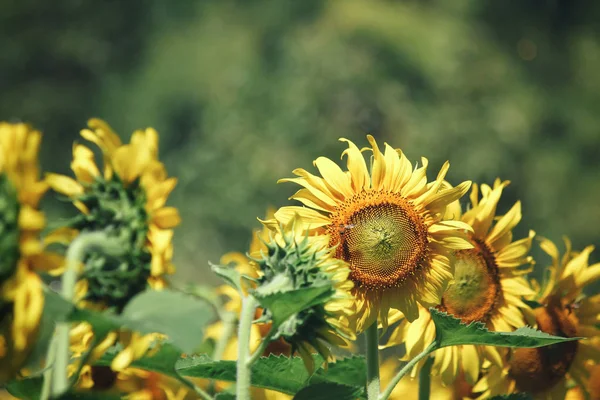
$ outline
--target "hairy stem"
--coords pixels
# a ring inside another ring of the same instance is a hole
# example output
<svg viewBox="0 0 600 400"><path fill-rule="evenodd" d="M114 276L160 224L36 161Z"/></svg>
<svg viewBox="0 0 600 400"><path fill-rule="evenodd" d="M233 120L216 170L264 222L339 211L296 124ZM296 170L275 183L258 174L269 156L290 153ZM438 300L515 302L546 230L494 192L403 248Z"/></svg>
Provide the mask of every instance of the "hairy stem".
<svg viewBox="0 0 600 400"><path fill-rule="evenodd" d="M375 322L365 331L366 345L367 377L367 392L368 400L377 400L379 396L380 388L379 365L378 332L377 322Z"/></svg>
<svg viewBox="0 0 600 400"><path fill-rule="evenodd" d="M422 352L415 357L406 364L394 377L384 391L380 395L378 400L387 400L398 383L406 374L410 372L415 365L420 361L438 348L438 344L434 341Z"/></svg>
<svg viewBox="0 0 600 400"><path fill-rule="evenodd" d="M250 358L250 335L255 313L258 303L253 296L249 295L242 300L242 307L239 325L238 338L238 349L237 372L236 395L236 400L250 400L251 370L251 365L248 361Z"/></svg>
<svg viewBox="0 0 600 400"><path fill-rule="evenodd" d="M104 232L93 232L80 234L71 244L67 250L66 259L66 269L62 276L61 295L70 302L73 302L79 267L87 251L93 247L97 247L106 252L116 253L118 248L112 244ZM51 392L53 397L57 397L65 392L69 389L68 368L70 359L69 336L71 325L69 322L60 322L56 324L55 337L52 345L56 347L55 352L55 359L52 373L47 376L52 376Z"/></svg>

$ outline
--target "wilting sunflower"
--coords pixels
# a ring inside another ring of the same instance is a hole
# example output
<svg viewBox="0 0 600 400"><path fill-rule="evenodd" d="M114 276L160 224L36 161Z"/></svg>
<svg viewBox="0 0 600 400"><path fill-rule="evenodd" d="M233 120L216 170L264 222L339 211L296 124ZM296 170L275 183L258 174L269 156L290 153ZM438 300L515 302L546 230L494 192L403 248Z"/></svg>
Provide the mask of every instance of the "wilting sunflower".
<svg viewBox="0 0 600 400"><path fill-rule="evenodd" d="M600 279L600 263L589 266L588 260L594 246L589 246L579 253L571 251L571 243L565 238L566 251L562 259L556 246L549 240L543 239L540 246L552 259L552 264L548 269L549 273L544 285L539 291L539 302L544 306L534 309L538 329L553 335L568 337L583 337L587 339L532 349L516 349L509 355L507 364L504 368L494 367L475 385L474 392L483 392L480 398L487 398L494 395L521 392L531 393L535 399L563 400L568 392L572 397L579 391L587 392L590 382L590 370L600 362L600 347L598 341L600 337L600 331L597 327L600 320L600 295L586 297L583 291L586 286Z"/></svg>
<svg viewBox="0 0 600 400"><path fill-rule="evenodd" d="M168 178L164 166L158 159L158 133L152 128L133 132L129 144L123 144L120 139L104 121L92 118L88 123L89 129L81 130L81 136L100 147L103 159L102 173L96 163L93 151L81 144L74 144L71 167L75 175L75 179L63 175L49 174L46 179L54 190L67 196L81 213L49 236L48 241L69 244L79 233L103 231L122 247L122 256L109 257L102 253L92 251L85 258L76 291L80 305L98 309L109 309L119 313L131 298L148 288L161 289L166 285L165 276L174 272L172 261L173 248L171 241L174 227L181 221L178 212L174 207L165 207L166 200L176 184L176 178ZM126 332L112 332L99 346L106 349L106 344L118 338L125 348L114 360L112 366L116 371L125 368L135 359L143 356L155 339L154 335L142 335ZM85 323L74 329L85 331L90 335L92 329Z"/></svg>
<svg viewBox="0 0 600 400"><path fill-rule="evenodd" d="M316 176L302 169L293 170L298 178L282 179L281 182L293 182L303 186L293 197L308 207L289 206L280 208L275 215L277 220L286 224L297 212L305 222L304 228L329 235L329 245L336 248L336 257L349 263L351 272L349 278L354 284L354 293L357 298L357 327L360 332L378 319L386 326L390 308L400 309L411 322L419 316L419 303L427 307L438 305L445 290L453 275L453 269L449 257L450 251L472 248L466 236L469 226L461 221L442 221L447 205L464 195L470 187L470 182L464 182L451 189L443 184L450 163L444 164L435 181L428 183L426 175L427 159L422 158L422 166L414 169L402 152L385 144L385 154L380 151L373 137L368 135L371 148L362 149L373 152L370 174L361 151L350 140L340 139L348 143L348 149L341 154L347 156L348 171L344 172L336 163L322 156L313 161L323 178Z"/></svg>
<svg viewBox="0 0 600 400"><path fill-rule="evenodd" d="M326 284L330 286L329 294L323 297L319 303L288 318L271 336L272 340L282 339L291 346L291 353L299 352L309 372L314 371L314 360L311 353L319 353L326 362L334 359L328 346L348 347L351 340L355 340L354 328L349 317L355 313L355 301L350 292L354 284L348 279L350 271L346 262L334 257L335 250L329 247L329 240L327 236L308 236L303 230L304 224L296 214L285 226L273 220L263 222L268 228L273 230L273 237L266 245L266 250L257 258L253 259L252 265L256 268L256 286L250 293L294 290ZM270 320L271 316L269 309L263 309L262 319Z"/></svg>
<svg viewBox="0 0 600 400"><path fill-rule="evenodd" d="M22 366L35 339L43 309L44 301L40 279L32 270L51 267L57 261L50 255L45 253L39 235L45 224L44 214L38 210L38 203L47 189L47 184L39 178L38 151L42 135L25 124L11 124L0 121L0 385L13 377Z"/></svg>
<svg viewBox="0 0 600 400"><path fill-rule="evenodd" d="M453 204L448 210L449 216L460 220L472 226L472 232L468 236L474 248L456 251L454 283L449 286L437 308L461 319L463 323L482 322L492 331L510 331L526 325L526 316L533 321L532 310L521 300L521 296L534 296L533 292L523 275L530 271L534 259L528 255L534 234L532 230L527 238L512 241L512 229L521 221L521 206L519 201L503 216L496 218L496 209L504 188L509 182L496 180L493 187L481 185L481 200L477 184L473 186L470 198L472 207L462 215L460 207ZM472 385L477 381L484 357L501 366L502 360L497 348L490 346L463 345L443 348L435 352L432 372L436 375L440 374L445 385L452 383L459 374L464 374L465 380ZM390 317L390 321L401 319L400 325L393 330L387 346L406 344L405 360L410 360L423 351L435 339L435 326L428 310L422 309L419 318L411 324L399 314ZM417 374L418 368L414 368L413 375Z"/></svg>

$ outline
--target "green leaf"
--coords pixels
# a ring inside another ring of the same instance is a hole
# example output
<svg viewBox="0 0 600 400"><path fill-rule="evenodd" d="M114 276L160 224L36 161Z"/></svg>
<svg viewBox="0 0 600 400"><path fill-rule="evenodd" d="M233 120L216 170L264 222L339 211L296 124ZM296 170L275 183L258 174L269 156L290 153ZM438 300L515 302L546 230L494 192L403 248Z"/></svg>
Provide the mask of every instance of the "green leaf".
<svg viewBox="0 0 600 400"><path fill-rule="evenodd" d="M40 399L43 382L43 377L37 377L11 381L6 387L6 390L13 396L19 399L28 400L36 400ZM121 399L121 396L113 393L109 394L102 392L82 391L73 391L63 395L55 400L68 400L72 399L91 400L116 400Z"/></svg>
<svg viewBox="0 0 600 400"><path fill-rule="evenodd" d="M41 376L36 376L38 377L24 379L14 380L10 382L6 385L6 390L13 396L19 399L32 400L40 398L41 390L43 383L43 379Z"/></svg>
<svg viewBox="0 0 600 400"><path fill-rule="evenodd" d="M461 320L444 312L439 311L434 308L430 308L431 315L436 327L436 338L437 348L458 345L472 344L481 345L490 345L506 347L523 347L532 348L545 346L553 344L583 339L578 337L572 338L567 338L550 335L544 332L533 329L529 327L523 327L511 332L489 332L482 322L473 322L467 325L462 323Z"/></svg>
<svg viewBox="0 0 600 400"><path fill-rule="evenodd" d="M215 316L213 309L207 302L179 292L164 290L160 291L148 290L134 297L125 307L119 318L127 328L142 332L159 332L168 336L171 341L186 353L192 353L202 342L204 328Z"/></svg>
<svg viewBox="0 0 600 400"><path fill-rule="evenodd" d="M328 382L340 384L360 388L364 396L364 388L366 385L366 362L364 356L354 356L347 358L341 359L329 364L327 370L321 368L316 372L310 380L310 385L314 384Z"/></svg>
<svg viewBox="0 0 600 400"><path fill-rule="evenodd" d="M175 366L177 362L181 357L181 353L178 348L167 342L168 343L161 343L159 349L151 356L147 356L132 362L130 367L161 373L168 376L179 379L179 376L175 370ZM119 353L119 349L111 348L98 360L94 362L94 365L105 366L110 366L113 359Z"/></svg>
<svg viewBox="0 0 600 400"><path fill-rule="evenodd" d="M209 263L212 271L216 274L222 278L232 286L238 290L238 292L242 292L241 274L232 266L223 266Z"/></svg>
<svg viewBox="0 0 600 400"><path fill-rule="evenodd" d="M499 395L491 397L489 400L533 400L533 396L528 393L513 393L511 394Z"/></svg>
<svg viewBox="0 0 600 400"><path fill-rule="evenodd" d="M285 322L291 316L313 306L322 302L324 298L329 297L333 289L330 284L323 284L325 285L315 286L266 294L255 291L252 294L258 301L263 308L269 310L273 323L275 329Z"/></svg>
<svg viewBox="0 0 600 400"><path fill-rule="evenodd" d="M231 393L219 393L215 396L215 400L235 400L236 398L235 394Z"/></svg>
<svg viewBox="0 0 600 400"><path fill-rule="evenodd" d="M290 394L294 394L307 384L310 377L306 370L300 357L294 357L290 358L283 356L276 356L272 355L268 357L262 357L253 364L252 369L252 386L274 390ZM176 363L176 371L183 376L190 377L197 377L234 382L236 379L236 365L234 361L223 361L215 362L206 357L201 356L187 359L182 359ZM315 361L315 365L319 365L324 361L320 356L314 355Z"/></svg>
<svg viewBox="0 0 600 400"><path fill-rule="evenodd" d="M308 386L300 390L293 398L293 400L329 400L333 399L340 400L354 400L361 395L358 388L329 382L325 382Z"/></svg>
<svg viewBox="0 0 600 400"><path fill-rule="evenodd" d="M309 384L316 384L329 383L351 387L356 398L364 398L365 372L364 357L352 357L329 364L328 371L320 367L312 376L308 374L300 357L271 356L267 357L261 357L252 365L252 386L273 390L293 395ZM184 378L201 378L232 382L236 382L236 361L214 361L206 355L197 355L180 358L180 354L176 348L168 343L164 343L154 355L133 361L130 367L161 373L179 379ZM108 366L116 355L117 351L113 349L105 354L94 364ZM317 355L313 355L315 365L322 365L323 359Z"/></svg>
<svg viewBox="0 0 600 400"><path fill-rule="evenodd" d="M204 328L214 317L214 312L211 306L204 301L182 293L167 290L161 291L146 291L134 297L127 305L120 316L107 312L99 312L91 310L77 308L57 293L46 289L45 297L48 304L47 311L54 320L68 322L88 321L98 336L102 336L110 331L119 329L123 327L143 333L161 333L167 335L172 343L184 352L192 352L202 343L202 333Z"/></svg>

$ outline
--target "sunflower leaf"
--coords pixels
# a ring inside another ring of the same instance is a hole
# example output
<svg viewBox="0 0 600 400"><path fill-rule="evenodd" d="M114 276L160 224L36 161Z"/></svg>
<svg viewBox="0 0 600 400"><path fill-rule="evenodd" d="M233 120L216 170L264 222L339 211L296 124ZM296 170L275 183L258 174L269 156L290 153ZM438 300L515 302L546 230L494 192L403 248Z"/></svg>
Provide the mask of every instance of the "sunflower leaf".
<svg viewBox="0 0 600 400"><path fill-rule="evenodd" d="M481 345L490 345L506 347L523 347L532 348L545 346L570 341L582 339L577 337L573 338L569 338L554 336L538 330L528 327L522 327L512 332L490 332L482 322L473 322L469 324L462 323L460 319L456 318L452 315L439 311L434 308L430 308L431 315L436 327L436 348L440 348L449 346L470 344Z"/></svg>
<svg viewBox="0 0 600 400"><path fill-rule="evenodd" d="M239 271L238 271L232 266L223 266L209 263L212 271L223 279L241 293L242 291L242 281L241 283L242 276Z"/></svg>
<svg viewBox="0 0 600 400"><path fill-rule="evenodd" d="M191 353L201 344L203 328L215 317L212 307L204 301L182 293L167 290L159 291L145 291L133 298L127 305L120 316L107 312L100 312L76 307L57 293L47 289L45 292L46 310L56 321L65 322L74 322L85 321L91 324L96 333L101 332L103 333L124 328L143 333L161 333L167 335L172 343L184 352Z"/></svg>
<svg viewBox="0 0 600 400"><path fill-rule="evenodd" d="M346 358L340 359L328 364L328 368L326 371L323 369L318 369L310 380L311 385L314 384L326 382L330 382L348 386L360 387L362 390L366 385L366 364L364 356L353 356Z"/></svg>
<svg viewBox="0 0 600 400"><path fill-rule="evenodd" d="M533 400L533 396L528 393L513 393L511 394L499 395L491 397L489 400Z"/></svg>
<svg viewBox="0 0 600 400"><path fill-rule="evenodd" d="M251 294L259 301L261 307L268 310L271 319L275 329L285 322L290 317L304 310L322 302L332 295L333 289L330 283L325 283L318 285L314 285L310 287L275 292L263 293L257 290Z"/></svg>
<svg viewBox="0 0 600 400"><path fill-rule="evenodd" d="M347 400L353 400L361 396L360 388L331 382L324 382L311 385L301 389L293 398L293 400L328 400L332 399Z"/></svg>
<svg viewBox="0 0 600 400"><path fill-rule="evenodd" d="M35 377L17 380L14 380L8 383L5 388L11 395L19 399L26 400L37 400L41 398L41 394L43 382L43 378L39 376ZM117 400L122 398L119 394L109 394L102 392L95 392L87 391L83 392L71 391L56 398L56 400L68 400L72 399L91 400Z"/></svg>
<svg viewBox="0 0 600 400"><path fill-rule="evenodd" d="M180 292L165 290L160 291L148 290L133 298L125 307L119 318L127 328L143 332L159 332L164 334L184 352L191 353L201 344L204 329L215 316L212 308L207 302Z"/></svg>

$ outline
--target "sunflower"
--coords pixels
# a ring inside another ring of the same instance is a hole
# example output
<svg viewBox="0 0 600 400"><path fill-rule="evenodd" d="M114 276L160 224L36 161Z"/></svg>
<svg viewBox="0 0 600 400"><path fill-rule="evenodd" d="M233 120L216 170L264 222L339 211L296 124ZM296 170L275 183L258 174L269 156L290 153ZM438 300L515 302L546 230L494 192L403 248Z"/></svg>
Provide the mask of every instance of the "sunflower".
<svg viewBox="0 0 600 400"><path fill-rule="evenodd" d="M39 179L38 152L42 134L21 123L15 124L0 122L0 384L12 378L21 367L26 358L37 333L39 322L42 314L44 301L40 278L32 271L55 265L56 259L45 251L39 236L45 224L44 214L38 210L38 204L47 189L47 183Z"/></svg>
<svg viewBox="0 0 600 400"><path fill-rule="evenodd" d="M454 281L444 294L438 309L452 314L466 324L476 321L484 323L491 331L511 331L526 324L526 316L533 320L531 309L521 300L521 296L534 296L533 292L523 275L531 270L533 259L528 255L534 235L532 230L526 238L512 242L512 231L521 219L521 206L519 201L503 216L496 218L496 209L504 188L510 183L497 179L492 187L481 184L481 200L477 184L473 186L470 198L472 207L461 216L460 206L452 205L447 212L454 218L459 219L472 227L469 239L474 248L455 251L455 272ZM435 352L432 373L441 375L444 384L451 384L459 374L463 374L467 383L473 385L477 380L483 360L487 358L498 365L502 365L501 357L496 347L486 346L463 345L444 348ZM422 309L418 319L410 324L399 312L391 317L390 321L402 320L392 333L387 346L394 346L405 342L406 348L405 360L410 360L423 351L435 339L435 326L428 310ZM418 367L412 371L413 376L418 372Z"/></svg>
<svg viewBox="0 0 600 400"><path fill-rule="evenodd" d="M541 242L541 247L552 259L552 264L548 269L549 273L543 287L539 289L539 302L542 306L534 310L538 329L553 335L568 337L585 337L585 339L532 349L517 349L508 355L508 361L503 368L495 366L475 385L474 392L482 392L481 398L515 392L529 392L537 399L563 400L569 390L570 396L576 395L577 390L587 392L590 382L590 372L600 360L600 330L597 326L600 321L600 294L587 298L583 292L585 287L600 278L600 263L589 266L589 258L594 246L588 246L581 252L572 252L569 239L565 239L566 251L562 258L553 242L544 238Z"/></svg>
<svg viewBox="0 0 600 400"><path fill-rule="evenodd" d="M132 133L130 143L124 144L105 122L97 119L91 119L88 123L89 129L81 130L81 137L99 146L103 159L102 172L96 163L93 151L82 144L74 144L71 166L76 178L49 173L46 178L51 188L67 197L81 213L48 236L47 242L69 244L79 233L103 231L110 237L116 239L122 248L122 256L108 257L101 253L92 251L86 256L76 289L78 303L82 306L102 310L111 310L119 314L132 297L149 288L160 290L166 286L165 276L174 272L172 261L173 248L171 241L174 227L181 223L177 209L165 206L168 196L176 185L177 179L168 176L164 166L158 159L158 134L152 127ZM111 363L114 370L123 370L134 360L144 355L158 336L124 332L112 332L98 346L105 350L118 339L125 348ZM93 336L90 325L83 323L74 328L79 335ZM78 343L72 340L72 346L76 357L81 354L77 349Z"/></svg>
<svg viewBox="0 0 600 400"><path fill-rule="evenodd" d="M351 265L349 278L354 284L353 294L357 297L356 323L359 333L378 319L386 326L390 308L400 309L411 322L419 316L419 303L427 307L438 305L445 290L453 275L449 251L473 248L465 236L469 226L461 221L442 221L447 205L464 195L470 187L470 182L464 182L452 189L442 185L450 163L444 164L435 181L428 183L426 173L428 161L422 157L422 166L414 169L402 152L385 144L385 154L381 152L373 137L367 135L371 148L362 149L373 152L372 165L370 174L361 151L350 140L340 139L349 145L342 154L347 156L348 171L344 172L336 163L324 157L317 158L314 163L322 178L301 169L293 170L297 178L283 179L279 182L294 182L304 187L291 197L302 202L306 207L291 206L279 208L274 217L285 224L297 213L304 221L304 228L317 233L329 234L329 245L336 248L335 256Z"/></svg>

